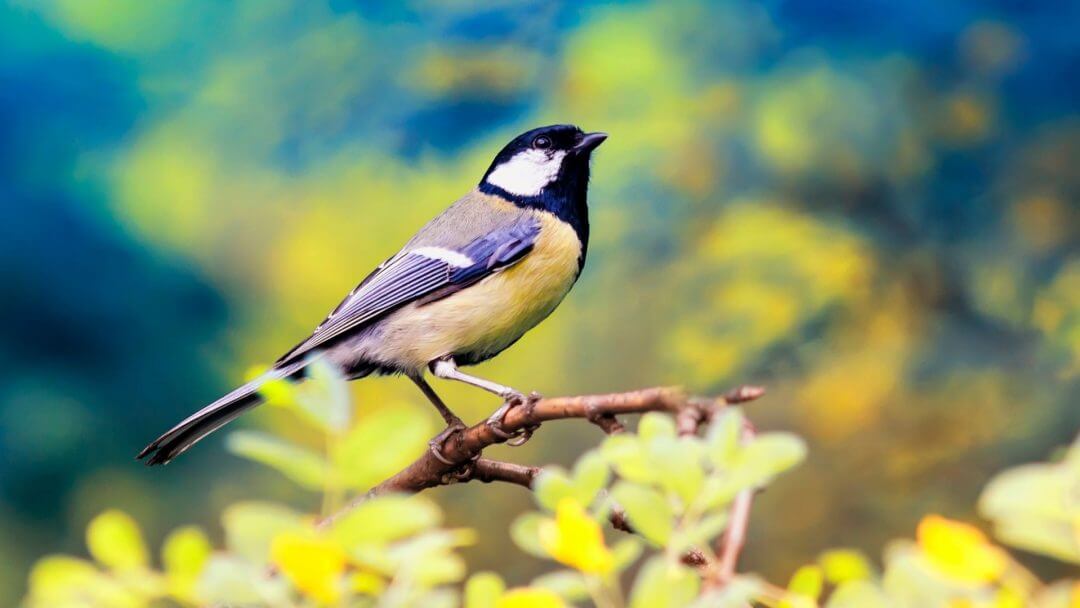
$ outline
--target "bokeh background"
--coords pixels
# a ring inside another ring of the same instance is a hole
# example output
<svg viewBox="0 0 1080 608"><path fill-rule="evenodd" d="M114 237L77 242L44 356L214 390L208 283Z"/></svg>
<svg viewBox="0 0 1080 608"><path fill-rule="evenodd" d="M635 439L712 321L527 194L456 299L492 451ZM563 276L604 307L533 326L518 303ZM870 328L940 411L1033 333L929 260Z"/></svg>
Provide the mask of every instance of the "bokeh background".
<svg viewBox="0 0 1080 608"><path fill-rule="evenodd" d="M165 469L145 469L132 458L147 441L298 341L366 273L430 217L474 184L500 145L523 129L566 121L612 134L594 158L590 260L574 293L549 321L479 372L517 387L552 394L616 390L667 382L714 393L744 382L765 384L771 393L747 412L761 428L793 430L808 438L809 463L771 487L755 507L747 565L779 580L827 546L857 546L875 555L884 540L909 533L925 511L969 519L979 489L996 470L1044 456L1080 429L1080 38L1080 3L817 0L626 2L308 1L16 0L0 2L0 308L0 605L20 596L28 563L47 552L81 552L84 523L107 506L134 513L156 542L168 527L194 522L215 529L220 508L240 498L274 498L311 509L313 500L273 473L225 452L222 432ZM496 567L512 580L535 571L528 558L505 564L506 524L531 501L516 487L472 486L436 491L453 522L486 531L469 556L475 568ZM563 422L507 456L532 463L565 462L598 440L597 430ZM408 381L386 377L356 384L359 413L422 400ZM477 420L497 405L490 397L443 383L436 386L465 418ZM299 434L281 413L267 408L239 422Z"/></svg>

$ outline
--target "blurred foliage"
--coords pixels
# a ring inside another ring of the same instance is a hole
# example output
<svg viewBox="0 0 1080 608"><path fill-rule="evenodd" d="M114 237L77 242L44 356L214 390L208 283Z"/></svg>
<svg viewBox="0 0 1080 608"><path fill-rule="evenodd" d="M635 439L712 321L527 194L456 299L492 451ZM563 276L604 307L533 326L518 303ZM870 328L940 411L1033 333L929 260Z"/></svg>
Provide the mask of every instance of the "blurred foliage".
<svg viewBox="0 0 1080 608"><path fill-rule="evenodd" d="M158 433L237 383L250 364L271 361L301 337L366 273L476 180L506 139L539 123L572 122L612 134L594 162L589 261L574 293L552 318L478 373L545 394L594 392L676 382L706 393L743 381L768 385L771 397L753 407L762 427L796 430L811 449L800 475L760 497L754 515L771 523L750 536L747 563L775 580L785 580L828 545L852 546L868 552L912 530L925 511L974 517L971 498L995 470L1038 458L1080 429L1080 172L1077 3L637 0L631 2L259 0L1 0L0 10L0 195L9 211L0 225L3 331L0 342L0 556L0 605L18 598L28 565L44 552L76 551L89 518L114 506L132 514L157 544L175 521L192 521L211 531L228 504L255 497L306 511L313 491L333 502L399 464L403 451L376 466L355 467L367 441L399 442L418 451L438 420L407 380L371 379L352 388L364 415L343 422L327 452L323 430L270 406L241 421L261 429L229 440L239 454L292 465L284 475L228 456L215 435L164 471L135 468L130 457ZM490 497L451 488L436 495L452 527L508 526L525 505L515 492L492 488ZM472 567L523 580L537 573L534 563L504 560L505 535L491 534L462 551ZM522 458L567 465L594 437L568 424L521 449ZM467 421L487 415L496 405L466 388L438 386ZM1053 561L1023 558L1044 579L1063 572Z"/></svg>
<svg viewBox="0 0 1080 608"><path fill-rule="evenodd" d="M511 589L497 573L469 573L458 549L475 542L477 531L445 526L440 508L424 496L374 495L320 527L317 516L269 502L245 502L229 506L222 517L225 545L213 553L205 532L194 526L169 534L161 551L161 571L153 569L142 533L130 516L112 509L97 516L88 525L85 542L94 561L60 555L43 557L31 571L26 608L141 607L166 599L177 605L446 607L483 608L554 608L588 604L603 608L717 608L756 605L785 608L958 608L1072 608L1080 602L1080 579L1045 584L974 526L932 514L922 519L914 541L893 541L886 549L882 572L856 549L827 550L812 564L798 568L785 588L742 573L720 588L709 584L709 569L695 570L681 563L684 552L697 547L714 564L716 540L726 530L732 501L743 490L757 491L805 458L805 446L794 434L770 432L745 440L741 432L746 423L737 408L727 408L706 426L703 436L678 436L671 414L649 413L642 417L637 433L616 434L580 457L570 470L546 466L533 484L538 511L521 514L510 533L522 552L564 566ZM1009 544L1080 564L1080 543L1074 529L1080 518L1080 443L1078 439L1060 462L1012 468L990 482L980 507ZM275 395L276 402L318 428L326 441L326 454L305 456L332 461L336 442L363 427L335 417L345 383L323 368L305 397ZM338 512L337 482L328 463L311 474L296 474L295 452L302 449L283 440L265 440L260 450L238 450L308 488L322 484L322 517ZM611 531L607 523L614 508L622 509L638 536ZM371 446L369 456L385 450L392 458L418 441ZM381 463L366 457L352 464L375 474Z"/></svg>

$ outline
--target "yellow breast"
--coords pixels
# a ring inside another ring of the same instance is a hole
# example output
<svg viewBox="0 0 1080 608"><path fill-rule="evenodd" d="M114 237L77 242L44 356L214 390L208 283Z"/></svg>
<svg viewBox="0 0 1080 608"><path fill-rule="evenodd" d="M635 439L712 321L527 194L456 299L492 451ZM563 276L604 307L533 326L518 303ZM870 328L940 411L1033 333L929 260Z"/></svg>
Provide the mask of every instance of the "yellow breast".
<svg viewBox="0 0 1080 608"><path fill-rule="evenodd" d="M535 211L542 228L531 252L516 264L444 299L422 305L410 304L388 318L381 335L381 350L402 365L420 370L429 362L447 355L457 355L466 359L483 359L504 349L549 315L567 294L577 278L582 246L573 228L546 212Z"/></svg>

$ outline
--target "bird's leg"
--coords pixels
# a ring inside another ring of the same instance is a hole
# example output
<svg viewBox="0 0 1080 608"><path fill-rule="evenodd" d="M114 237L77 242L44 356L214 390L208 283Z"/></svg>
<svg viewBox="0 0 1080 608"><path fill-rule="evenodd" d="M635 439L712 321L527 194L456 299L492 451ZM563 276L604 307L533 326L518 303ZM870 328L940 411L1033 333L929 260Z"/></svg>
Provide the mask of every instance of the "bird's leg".
<svg viewBox="0 0 1080 608"><path fill-rule="evenodd" d="M527 397L522 393L512 388L462 372L451 358L444 358L432 362L429 366L433 374L440 378L459 381L482 389L495 394L504 400L503 405L492 414L486 422L495 434L503 439L514 439L507 444L514 446L522 445L531 435L533 429L527 429L518 433L511 433L504 430L503 423L506 415L510 408L540 399L540 395L534 392Z"/></svg>
<svg viewBox="0 0 1080 608"><path fill-rule="evenodd" d="M457 426L464 427L463 421L449 409L428 383L419 374L415 375L410 374L409 377L419 388L438 411L448 426Z"/></svg>
<svg viewBox="0 0 1080 608"><path fill-rule="evenodd" d="M523 403L527 400L522 393L512 388L462 372L452 358L444 358L432 362L429 366L433 374L440 378L458 381L474 386L495 394L507 402L516 401Z"/></svg>
<svg viewBox="0 0 1080 608"><path fill-rule="evenodd" d="M467 427L462 420L450 410L420 374L409 374L410 378L424 394L443 418L448 426L435 437L429 441L429 448L434 456L443 463L450 465L455 464L443 455L443 449L447 440L455 433L463 430Z"/></svg>

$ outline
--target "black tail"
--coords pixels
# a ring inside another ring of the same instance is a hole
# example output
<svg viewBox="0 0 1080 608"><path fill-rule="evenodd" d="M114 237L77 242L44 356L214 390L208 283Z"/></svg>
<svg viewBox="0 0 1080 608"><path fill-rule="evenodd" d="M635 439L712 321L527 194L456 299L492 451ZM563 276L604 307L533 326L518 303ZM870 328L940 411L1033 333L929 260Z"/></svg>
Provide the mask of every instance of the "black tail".
<svg viewBox="0 0 1080 608"><path fill-rule="evenodd" d="M262 402L258 389L265 383L271 380L285 378L299 378L300 373L309 361L302 361L272 370L252 381L234 390L208 405L175 426L147 446L138 454L137 459L148 458L145 463L150 466L168 463L203 438Z"/></svg>

